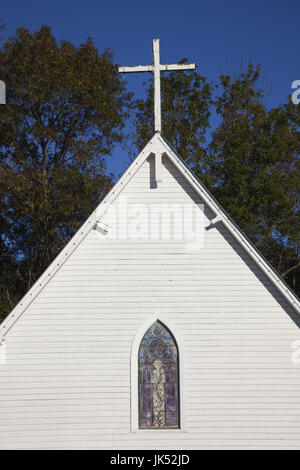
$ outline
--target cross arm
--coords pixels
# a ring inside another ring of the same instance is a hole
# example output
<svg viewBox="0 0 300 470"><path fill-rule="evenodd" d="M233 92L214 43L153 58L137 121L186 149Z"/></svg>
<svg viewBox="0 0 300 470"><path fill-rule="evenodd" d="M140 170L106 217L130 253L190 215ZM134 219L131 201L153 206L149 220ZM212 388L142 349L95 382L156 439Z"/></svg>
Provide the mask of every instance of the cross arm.
<svg viewBox="0 0 300 470"><path fill-rule="evenodd" d="M197 68L195 63L191 63L189 64L168 64L164 65L162 64L160 65L160 69L161 71L178 70L189 70Z"/></svg>
<svg viewBox="0 0 300 470"><path fill-rule="evenodd" d="M140 65L141 66L120 66L118 69L120 73L129 72L153 72L153 66L151 65L144 66Z"/></svg>

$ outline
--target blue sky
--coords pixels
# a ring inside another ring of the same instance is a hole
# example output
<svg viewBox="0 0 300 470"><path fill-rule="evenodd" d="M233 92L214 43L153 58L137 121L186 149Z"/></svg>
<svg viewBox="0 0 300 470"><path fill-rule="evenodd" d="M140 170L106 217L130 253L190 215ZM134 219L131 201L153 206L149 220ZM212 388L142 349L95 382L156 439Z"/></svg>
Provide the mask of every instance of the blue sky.
<svg viewBox="0 0 300 470"><path fill-rule="evenodd" d="M300 27L300 0L253 0L249 1L239 0L153 0L146 2L134 0L105 0L11 0L2 3L0 18L5 24L4 39L13 34L17 27L24 26L32 30L38 29L43 24L50 25L57 40L65 39L77 45L85 41L88 36L92 37L100 52L107 47L113 50L116 62L121 65L148 64L152 62L152 38L160 38L161 48L161 61L165 63L176 62L184 57L196 62L198 72L207 77L209 81L215 82L221 72L238 72L241 63L246 64L250 60L263 66L262 83L269 92L265 101L269 108L284 103L291 92L291 82L300 78ZM125 152L118 147L108 161L108 168L117 175L127 167L129 160ZM127 76L129 90L141 96L143 92L142 83L148 76L131 74Z"/></svg>

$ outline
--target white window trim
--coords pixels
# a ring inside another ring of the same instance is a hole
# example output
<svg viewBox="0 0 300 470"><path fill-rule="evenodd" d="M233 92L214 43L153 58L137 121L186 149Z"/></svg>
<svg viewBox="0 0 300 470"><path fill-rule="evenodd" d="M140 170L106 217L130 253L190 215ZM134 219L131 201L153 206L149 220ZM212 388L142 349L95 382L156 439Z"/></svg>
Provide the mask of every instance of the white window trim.
<svg viewBox="0 0 300 470"><path fill-rule="evenodd" d="M159 433L178 433L187 432L186 428L185 413L185 402L184 398L185 388L184 359L184 350L183 343L177 330L173 323L165 316L156 314L148 318L140 327L133 341L131 351L131 432L146 433L157 435ZM138 367L138 357L139 347L143 337L151 325L157 321L160 322L170 330L176 341L179 355L179 386L180 428L178 429L139 429L139 412Z"/></svg>

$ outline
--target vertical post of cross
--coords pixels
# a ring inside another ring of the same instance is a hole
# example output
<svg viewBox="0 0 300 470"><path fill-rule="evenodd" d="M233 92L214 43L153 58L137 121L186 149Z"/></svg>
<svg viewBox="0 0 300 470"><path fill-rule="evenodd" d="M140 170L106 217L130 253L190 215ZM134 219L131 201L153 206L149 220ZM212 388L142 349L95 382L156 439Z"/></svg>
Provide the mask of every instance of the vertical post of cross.
<svg viewBox="0 0 300 470"><path fill-rule="evenodd" d="M155 121L154 125L155 129L155 132L161 132L161 95L160 72L160 52L159 39L153 39L153 54L154 76L154 113Z"/></svg>
<svg viewBox="0 0 300 470"><path fill-rule="evenodd" d="M6 104L6 88L5 84L1 79L0 81L0 104Z"/></svg>

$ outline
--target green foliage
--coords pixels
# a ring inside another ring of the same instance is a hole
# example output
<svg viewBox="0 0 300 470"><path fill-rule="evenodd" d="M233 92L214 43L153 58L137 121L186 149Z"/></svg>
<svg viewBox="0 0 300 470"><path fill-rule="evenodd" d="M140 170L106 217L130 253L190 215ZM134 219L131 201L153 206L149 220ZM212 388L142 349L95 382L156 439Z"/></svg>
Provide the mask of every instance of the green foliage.
<svg viewBox="0 0 300 470"><path fill-rule="evenodd" d="M300 291L299 254L300 213L299 208L300 176L299 148L300 142L300 106L293 105L290 101L286 104L270 110L263 104L264 91L258 88L261 67L255 67L250 63L247 70L234 79L227 75L221 75L218 84L213 89L195 72L175 72L164 76L162 83L163 134L201 179L217 199L273 266L299 295ZM146 101L136 100L136 133L138 137L134 142L139 150L153 133L153 88L150 80ZM210 112L216 115L218 123L208 139L208 132Z"/></svg>
<svg viewBox="0 0 300 470"><path fill-rule="evenodd" d="M0 50L0 76L7 84L7 104L1 108L0 123L0 217L1 229L0 256L3 267L0 279L0 315L4 316L35 281L87 217L111 185L111 177L106 175L104 156L110 153L115 143L121 141L124 120L127 115L126 109L130 98L113 61L112 53L107 50L100 55L90 39L78 47L64 41L58 44L47 26L32 34L26 29L19 29L15 37L10 38Z"/></svg>
<svg viewBox="0 0 300 470"><path fill-rule="evenodd" d="M299 158L300 144L300 108L289 101L287 104L268 111L262 103L263 90L256 90L261 68L255 68L250 64L246 73L242 73L235 81L226 76L220 76L221 93L215 100L216 109L221 119L221 123L214 133L209 149L212 161L211 168L214 195L246 233L270 262L298 294L300 290L299 265L299 243L300 221L299 203L300 189L300 162Z"/></svg>

